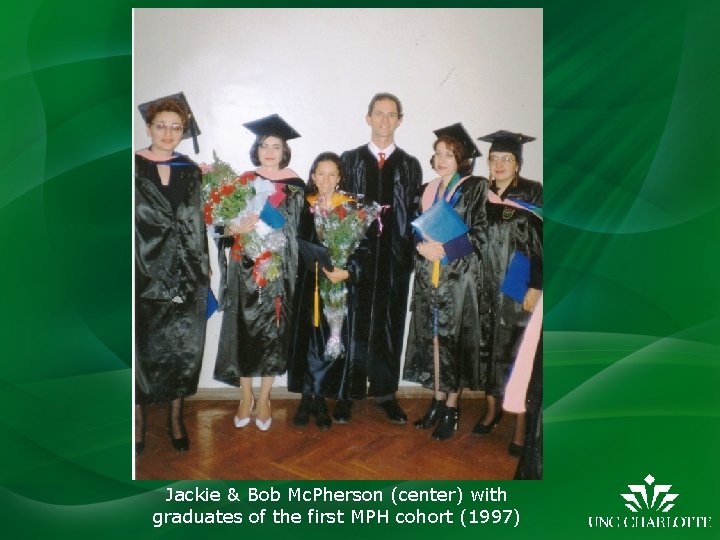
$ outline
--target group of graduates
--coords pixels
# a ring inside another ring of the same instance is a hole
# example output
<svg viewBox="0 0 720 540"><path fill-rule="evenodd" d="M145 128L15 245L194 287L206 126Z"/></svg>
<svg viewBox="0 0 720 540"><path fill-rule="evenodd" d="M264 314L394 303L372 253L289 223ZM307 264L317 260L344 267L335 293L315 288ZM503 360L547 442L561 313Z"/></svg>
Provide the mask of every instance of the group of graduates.
<svg viewBox="0 0 720 540"><path fill-rule="evenodd" d="M479 139L490 143L488 178L471 175L480 151L461 123L438 129L430 162L439 177L423 185L420 161L395 145L394 134L403 121L402 103L393 94L379 93L370 101L365 119L371 131L371 142L340 154L325 151L313 161L307 184L289 166L291 151L288 142L300 135L277 114L244 124L257 137L249 153L255 168L241 177L271 181L275 192L267 199L283 219L275 226L285 234L280 278L258 285L256 262L243 251L242 239L262 221L256 212L223 227L218 242L220 285L218 300L223 319L213 377L242 390L233 424L241 429L253 422L263 432L272 426L270 393L276 375L288 374L288 390L302 394L292 424L303 428L313 416L319 429L351 421L353 401L373 397L392 423L403 424L408 420L395 396L401 376L435 392L426 413L413 424L441 441L453 436L460 422L459 396L464 388L485 391L488 408L472 429L479 436L490 432L503 415L501 400L532 312L542 308L542 183L521 178L522 146L534 138L502 130ZM198 131L183 93L140 105L152 144L135 155L136 454L143 453L145 434L145 403L170 401L167 429L172 445L180 451L190 448L182 412L183 398L196 392L203 352L209 282L208 233L204 219L200 167L175 149L182 140ZM377 202L384 208L344 267L320 268L301 253L303 243L321 244L312 209L330 209L349 200ZM538 477L541 464L541 342L530 345L530 381L523 385L521 402L531 404L527 426L520 408L510 452L528 463L519 477ZM322 314L317 322L317 280L346 284L347 306L342 327L342 355L326 355L329 326ZM463 233L447 238L434 238L435 228L421 230L418 217L436 215L434 226L443 229L448 213L461 224ZM402 375L401 370L408 297L411 317ZM258 396L253 390L253 376L261 379ZM327 399L336 401L330 414Z"/></svg>

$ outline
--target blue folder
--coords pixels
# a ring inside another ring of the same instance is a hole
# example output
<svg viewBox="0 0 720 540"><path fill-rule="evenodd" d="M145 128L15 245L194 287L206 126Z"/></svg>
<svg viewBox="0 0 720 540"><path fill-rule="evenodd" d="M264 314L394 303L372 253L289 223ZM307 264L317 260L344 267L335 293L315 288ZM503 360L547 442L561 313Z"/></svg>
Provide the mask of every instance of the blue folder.
<svg viewBox="0 0 720 540"><path fill-rule="evenodd" d="M263 207L258 217L269 226L274 229L278 229L282 228L285 223L285 218L277 209L272 206L268 199Z"/></svg>
<svg viewBox="0 0 720 540"><path fill-rule="evenodd" d="M424 239L428 237L435 241L442 243L446 243L468 232L469 228L449 203L444 199L440 199L435 202L431 208L424 212L412 222L412 226L420 236Z"/></svg>
<svg viewBox="0 0 720 540"><path fill-rule="evenodd" d="M217 310L219 306L218 302L211 288L208 287L208 294L206 312L206 319L209 319Z"/></svg>
<svg viewBox="0 0 720 540"><path fill-rule="evenodd" d="M519 303L523 302L529 287L530 265L530 259L520 251L515 251L506 271L504 279L500 291L515 300Z"/></svg>

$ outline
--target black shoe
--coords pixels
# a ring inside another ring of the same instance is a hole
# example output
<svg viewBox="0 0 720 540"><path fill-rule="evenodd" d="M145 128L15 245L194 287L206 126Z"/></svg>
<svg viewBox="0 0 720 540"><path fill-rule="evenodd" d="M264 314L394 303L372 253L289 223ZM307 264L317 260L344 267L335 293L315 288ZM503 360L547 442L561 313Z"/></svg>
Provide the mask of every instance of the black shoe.
<svg viewBox="0 0 720 540"><path fill-rule="evenodd" d="M509 445L508 451L510 455L516 457L520 457L524 448L524 445L519 445L513 442L512 441Z"/></svg>
<svg viewBox="0 0 720 540"><path fill-rule="evenodd" d="M297 411L292 420L293 425L296 427L304 427L308 424L310 415L312 411L313 399L310 395L303 394Z"/></svg>
<svg viewBox="0 0 720 540"><path fill-rule="evenodd" d="M336 423L340 424L344 424L349 423L351 418L352 412L352 408L353 402L350 400L340 400L336 402L333 414L333 418Z"/></svg>
<svg viewBox="0 0 720 540"><path fill-rule="evenodd" d="M170 439L172 445L175 450L183 452L189 450L189 440L184 423L180 423L180 430L184 435L176 439L173 435L172 427L170 423L168 423L167 428L167 432Z"/></svg>
<svg viewBox="0 0 720 540"><path fill-rule="evenodd" d="M444 412L436 428L432 434L432 438L438 440L445 440L453 436L458 427L460 412L457 407L445 407Z"/></svg>
<svg viewBox="0 0 720 540"><path fill-rule="evenodd" d="M503 416L503 411L499 408L495 415L489 424L483 424L481 419L477 422L472 431L472 433L478 435L482 435L490 433Z"/></svg>
<svg viewBox="0 0 720 540"><path fill-rule="evenodd" d="M414 422L415 427L422 429L427 429L435 425L441 417L445 409L445 400L438 400L434 398L433 399L430 406L424 416Z"/></svg>
<svg viewBox="0 0 720 540"><path fill-rule="evenodd" d="M316 396L314 402L314 406L316 419L316 423L317 427L324 431L329 429L332 423L332 421L329 415L325 399L320 396Z"/></svg>
<svg viewBox="0 0 720 540"><path fill-rule="evenodd" d="M379 406L384 409L386 413L389 420L393 423L402 425L406 423L407 419L406 415L399 405L396 399L394 398L390 400L378 403Z"/></svg>
<svg viewBox="0 0 720 540"><path fill-rule="evenodd" d="M136 433L139 433L140 439L135 441L135 454L139 455L143 453L145 446L146 422L145 408L141 405L136 405Z"/></svg>

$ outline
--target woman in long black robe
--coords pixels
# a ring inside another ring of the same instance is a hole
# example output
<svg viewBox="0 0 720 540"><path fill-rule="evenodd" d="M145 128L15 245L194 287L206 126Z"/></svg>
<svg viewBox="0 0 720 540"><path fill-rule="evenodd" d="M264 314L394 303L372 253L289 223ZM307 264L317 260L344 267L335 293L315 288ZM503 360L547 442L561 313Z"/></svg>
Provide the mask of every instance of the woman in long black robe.
<svg viewBox="0 0 720 540"><path fill-rule="evenodd" d="M345 268L334 268L332 272L320 267L316 270L314 263L309 264L302 257L299 261L298 280L294 313L295 317L291 352L288 367L288 391L302 393L302 398L297 411L293 418L293 423L297 428L307 425L310 415L315 415L317 426L324 431L332 425L325 399L349 400L351 369L348 354L352 347L357 303L356 285L360 274L360 266L355 257L351 256ZM330 210L351 199L344 193L338 192L343 186L341 158L330 151L319 155L312 165L306 193L310 208L323 204ZM325 358L326 345L331 334L330 326L323 312L322 296L319 294L319 326L313 324L316 285L328 279L335 283L344 282L347 291L346 310L341 329L342 352L334 358ZM309 209L302 217L298 237L316 246L321 244L313 217Z"/></svg>
<svg viewBox="0 0 720 540"><path fill-rule="evenodd" d="M424 213L441 197L445 198L468 227L467 233L444 244L425 240L417 244L419 256L416 261L410 327L405 360L404 379L419 383L436 393L426 414L414 423L417 428L429 428L437 424L432 436L441 440L451 437L457 428L460 412L457 403L459 393L463 388L480 389L484 383L482 368L485 362L487 331L482 325L478 283L483 280L483 266L481 252L486 241L486 220L484 203L487 191L487 183L483 178L466 176L472 169L472 160L478 151L464 130L456 125L447 133L447 129L435 131L439 138L434 145L435 153L431 161L434 168L442 177L425 185L422 200L422 209ZM444 255L449 261L447 265L440 265L438 286L433 285L433 266Z"/></svg>
<svg viewBox="0 0 720 540"><path fill-rule="evenodd" d="M258 135L250 153L253 164L259 166L256 170L245 173L241 177L266 178L274 183L276 191L271 198L274 206L284 219L282 230L286 240L282 253L281 276L260 287L254 272L255 264L245 251L240 252L240 236L235 237L235 248L220 250L219 257L226 257L226 250L231 253L223 281L220 303L223 310L223 318L214 374L215 378L227 384L241 387L241 398L234 421L236 427L241 428L249 424L252 411L256 402L252 386L252 377L261 377L261 387L257 402L256 426L262 431L268 430L272 422L270 393L275 377L285 373L291 335L289 331L298 261L297 229L304 206L304 182L288 167L291 153L286 140L299 136L295 131L276 115L245 125ZM239 235L252 231L260 218L254 214L229 227L229 233Z"/></svg>
<svg viewBox="0 0 720 540"><path fill-rule="evenodd" d="M144 448L145 415L144 404L170 401L168 429L174 448L187 451L189 443L182 416L183 399L196 392L204 347L208 280L208 256L206 230L203 218L200 168L187 157L174 152L188 123L188 112L184 104L174 99L164 99L150 105L145 116L152 145L135 155L135 328L136 450L139 454Z"/></svg>
<svg viewBox="0 0 720 540"><path fill-rule="evenodd" d="M492 336L487 368L487 384L485 390L487 405L484 417L479 420L474 429L474 433L480 435L489 433L502 416L502 411L498 404L501 400L517 351L520 340L525 330L533 305L529 306L530 299L538 297L542 288L542 221L530 211L500 202L496 197L492 199L496 202L487 201L486 208L488 223L488 241L483 252L485 265L484 291L490 302L492 317ZM509 266L518 252L529 260L528 292L522 298L513 298L500 290ZM525 427L523 414L517 414L515 434L509 450L516 456L523 444Z"/></svg>

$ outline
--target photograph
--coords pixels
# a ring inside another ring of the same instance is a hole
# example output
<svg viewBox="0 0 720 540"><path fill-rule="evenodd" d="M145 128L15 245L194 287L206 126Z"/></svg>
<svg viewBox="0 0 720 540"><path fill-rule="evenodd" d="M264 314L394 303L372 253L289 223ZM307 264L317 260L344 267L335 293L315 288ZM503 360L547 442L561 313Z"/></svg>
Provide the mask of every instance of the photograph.
<svg viewBox="0 0 720 540"><path fill-rule="evenodd" d="M134 9L133 110L135 162L134 401L135 479L357 480L542 478L542 164L543 13L542 9L147 9ZM161 28L184 36L171 48ZM525 354L516 362L526 335Z"/></svg>

